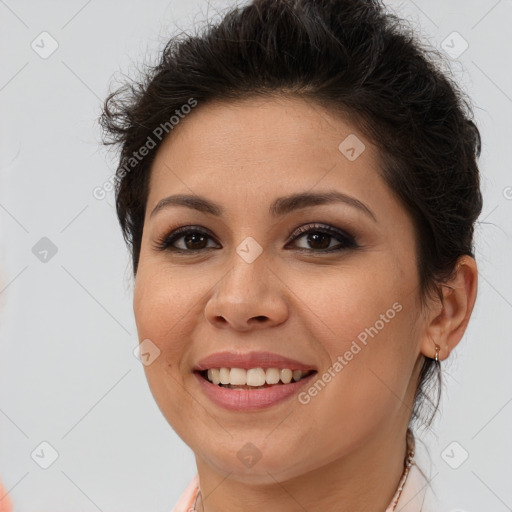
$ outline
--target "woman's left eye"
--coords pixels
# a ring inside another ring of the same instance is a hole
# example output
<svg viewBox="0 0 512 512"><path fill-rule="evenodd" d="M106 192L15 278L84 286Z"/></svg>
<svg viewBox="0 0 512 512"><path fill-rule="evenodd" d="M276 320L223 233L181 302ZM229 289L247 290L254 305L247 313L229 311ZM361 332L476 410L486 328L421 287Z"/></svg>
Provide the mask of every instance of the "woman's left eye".
<svg viewBox="0 0 512 512"><path fill-rule="evenodd" d="M312 252L335 252L358 247L354 237L347 233L327 225L308 225L297 229L292 235L287 245L292 242L305 238L307 243L314 248L299 247L299 251ZM157 241L155 248L159 250L168 250L180 253L196 253L208 248L208 239L214 239L206 232L193 226L188 226L179 228ZM336 239L339 243L333 247L331 244L333 240L331 239ZM182 242L180 247L176 246L177 241Z"/></svg>
<svg viewBox="0 0 512 512"><path fill-rule="evenodd" d="M354 237L347 233L327 225L321 226L304 226L298 229L294 234L292 240L293 241L306 237L306 243L316 245L319 250L316 250L307 248L300 248L300 250L311 252L334 252L359 247L354 238ZM330 243L333 238L338 240L339 242L337 246L332 247Z"/></svg>

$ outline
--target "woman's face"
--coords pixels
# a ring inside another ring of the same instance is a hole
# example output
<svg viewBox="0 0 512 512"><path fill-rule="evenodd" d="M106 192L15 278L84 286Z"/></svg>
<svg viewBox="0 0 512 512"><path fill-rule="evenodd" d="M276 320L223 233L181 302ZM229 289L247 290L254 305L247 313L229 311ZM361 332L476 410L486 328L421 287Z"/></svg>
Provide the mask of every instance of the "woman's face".
<svg viewBox="0 0 512 512"><path fill-rule="evenodd" d="M303 474L349 454L383 432L405 428L411 415L424 326L418 299L418 278L412 221L378 173L378 150L354 127L317 106L297 99L252 99L237 103L199 104L160 147L153 163L134 298L134 310L139 337L150 354L144 367L152 394L168 422L192 449L198 461L232 478L256 482L272 482ZM222 371L219 378L250 378L251 389L231 389L208 382L197 370L202 360L213 355L201 368L254 368L250 371ZM317 371L301 381L254 389L259 379L289 378L289 370ZM285 198L296 195L336 193L352 199L329 201ZM172 195L192 196L189 206L169 202L154 211L159 202ZM176 228L187 226L192 232L168 237ZM166 249L157 247L168 236ZM215 208L205 208L203 202L215 204Z"/></svg>

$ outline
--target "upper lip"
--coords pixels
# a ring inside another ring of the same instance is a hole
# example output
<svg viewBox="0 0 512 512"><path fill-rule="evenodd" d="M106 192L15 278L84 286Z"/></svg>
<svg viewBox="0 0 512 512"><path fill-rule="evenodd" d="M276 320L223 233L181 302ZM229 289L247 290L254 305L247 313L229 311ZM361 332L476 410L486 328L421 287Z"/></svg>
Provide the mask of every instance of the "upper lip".
<svg viewBox="0 0 512 512"><path fill-rule="evenodd" d="M275 368L307 371L312 370L317 371L314 365L304 363L278 354L267 352L256 352L256 351L244 353L224 351L212 354L200 360L194 367L194 371L203 371L212 368L238 368L247 369L260 367L263 368Z"/></svg>

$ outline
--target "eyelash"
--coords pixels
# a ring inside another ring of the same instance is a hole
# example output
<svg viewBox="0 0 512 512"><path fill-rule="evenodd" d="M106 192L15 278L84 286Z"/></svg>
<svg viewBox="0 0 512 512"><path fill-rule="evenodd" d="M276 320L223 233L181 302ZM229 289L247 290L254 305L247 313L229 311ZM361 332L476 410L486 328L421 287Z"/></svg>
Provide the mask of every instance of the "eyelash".
<svg viewBox="0 0 512 512"><path fill-rule="evenodd" d="M341 242L341 247L321 250L309 249L302 248L296 249L300 252L313 253L333 253L359 248L355 238L349 234L327 225L317 224L309 225L299 227L293 234L292 237L287 243L293 242L307 234L314 233L319 233L326 234L337 239ZM212 238L209 233L194 226L183 226L172 231L157 240L155 245L155 249L161 251L170 251L182 254L195 254L211 248L206 248L193 250L185 249L177 249L171 245L188 234L197 233Z"/></svg>

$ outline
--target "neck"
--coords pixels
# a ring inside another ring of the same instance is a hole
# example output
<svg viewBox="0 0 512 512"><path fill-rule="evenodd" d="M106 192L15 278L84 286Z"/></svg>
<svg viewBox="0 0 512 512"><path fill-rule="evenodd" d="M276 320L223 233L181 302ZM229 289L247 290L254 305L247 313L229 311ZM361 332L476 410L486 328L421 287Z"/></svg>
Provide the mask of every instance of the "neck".
<svg viewBox="0 0 512 512"><path fill-rule="evenodd" d="M238 481L216 471L200 459L196 457L201 492L195 508L199 512L233 512L241 510L248 512L295 512L299 510L330 512L363 512L368 510L383 512L393 499L404 471L404 463L407 453L406 432L407 426L398 429L380 430L362 446L345 457L307 473L284 481L279 481L273 477L273 483L253 485Z"/></svg>

